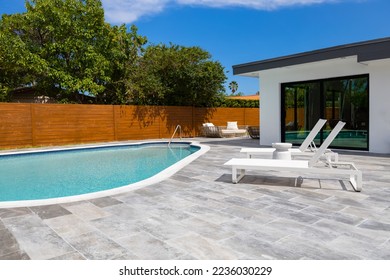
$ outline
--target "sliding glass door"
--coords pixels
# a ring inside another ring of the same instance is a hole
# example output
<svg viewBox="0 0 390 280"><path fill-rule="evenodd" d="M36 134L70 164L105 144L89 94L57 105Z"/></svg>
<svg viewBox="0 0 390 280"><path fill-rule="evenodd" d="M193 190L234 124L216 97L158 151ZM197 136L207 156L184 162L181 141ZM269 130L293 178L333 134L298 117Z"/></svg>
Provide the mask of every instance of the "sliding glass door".
<svg viewBox="0 0 390 280"><path fill-rule="evenodd" d="M368 150L368 121L369 115L368 108L368 85L369 79L368 75L363 75L359 76L345 77L303 82L298 82L282 84L282 141L289 142L299 145L301 144L309 132L314 126L320 117L328 120L327 124L315 139L316 145L320 145L339 120L346 122L346 125L330 146L340 148Z"/></svg>

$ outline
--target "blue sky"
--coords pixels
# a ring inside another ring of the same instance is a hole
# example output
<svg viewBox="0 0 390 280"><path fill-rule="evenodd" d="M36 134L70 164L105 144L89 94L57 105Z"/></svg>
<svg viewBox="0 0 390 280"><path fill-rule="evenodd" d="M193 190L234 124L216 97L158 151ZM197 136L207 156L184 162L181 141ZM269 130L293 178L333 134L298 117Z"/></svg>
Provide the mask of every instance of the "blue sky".
<svg viewBox="0 0 390 280"><path fill-rule="evenodd" d="M139 30L139 34L146 36L150 43L171 43L187 46L198 46L208 51L214 60L220 61L227 71L228 83L233 80L238 81L239 90L245 94L254 94L259 88L257 79L232 76L232 65L266 59L328 47L385 37L390 37L390 1L386 0L103 0L106 20L112 24L135 24ZM20 12L24 12L24 0L0 0L0 14Z"/></svg>

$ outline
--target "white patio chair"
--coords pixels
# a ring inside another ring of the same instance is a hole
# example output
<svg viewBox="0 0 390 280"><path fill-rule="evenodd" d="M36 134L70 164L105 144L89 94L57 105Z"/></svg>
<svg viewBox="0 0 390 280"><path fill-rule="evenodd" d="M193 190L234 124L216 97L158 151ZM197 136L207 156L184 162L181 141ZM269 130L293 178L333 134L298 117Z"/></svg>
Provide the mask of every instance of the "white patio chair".
<svg viewBox="0 0 390 280"><path fill-rule="evenodd" d="M245 175L245 170L278 171L286 171L293 172L301 177L301 175L306 174L313 176L316 176L322 174L328 175L332 179L339 175L347 175L355 191L359 192L362 188L362 172L356 168L354 164L350 162L332 162L328 161L324 163L320 161L327 148L337 135L345 124L344 122L339 122L322 144L316 151L312 153L310 160L288 160L266 159L240 158L234 158L223 164L232 167L232 183L238 183Z"/></svg>
<svg viewBox="0 0 390 280"><path fill-rule="evenodd" d="M299 147L300 148L293 148L289 149L291 156L312 156L313 152L317 150L317 148L314 142L314 139L324 125L328 121L325 119L319 119L316 124L313 128ZM271 158L275 148L242 148L239 152L246 153L248 158L250 158L253 156L258 156L266 158ZM334 161L338 161L338 154L328 149L325 151L325 155L331 160Z"/></svg>

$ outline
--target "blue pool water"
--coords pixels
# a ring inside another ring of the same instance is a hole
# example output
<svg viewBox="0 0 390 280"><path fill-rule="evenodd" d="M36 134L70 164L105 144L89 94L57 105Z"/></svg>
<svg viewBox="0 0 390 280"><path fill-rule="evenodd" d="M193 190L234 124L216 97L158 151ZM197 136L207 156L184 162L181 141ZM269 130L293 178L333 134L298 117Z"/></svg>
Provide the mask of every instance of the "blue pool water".
<svg viewBox="0 0 390 280"><path fill-rule="evenodd" d="M171 143L170 147L166 144L158 144L146 144L78 149L74 150L54 151L13 155L0 155L0 201L11 201L44 199L71 196L96 192L128 185L148 178L158 173L200 149L196 146Z"/></svg>

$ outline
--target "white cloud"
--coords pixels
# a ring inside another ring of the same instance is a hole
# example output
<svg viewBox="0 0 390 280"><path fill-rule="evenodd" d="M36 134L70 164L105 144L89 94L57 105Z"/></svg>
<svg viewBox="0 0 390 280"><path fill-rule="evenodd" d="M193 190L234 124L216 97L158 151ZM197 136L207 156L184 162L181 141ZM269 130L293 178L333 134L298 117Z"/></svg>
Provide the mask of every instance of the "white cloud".
<svg viewBox="0 0 390 280"><path fill-rule="evenodd" d="M164 10L164 9L169 2L172 2L169 0L102 0L103 5L105 12L105 17L108 22L116 24L131 23L143 16L148 15L156 14Z"/></svg>
<svg viewBox="0 0 390 280"><path fill-rule="evenodd" d="M191 5L215 7L244 7L256 9L262 9L267 10L274 9L282 7L297 5L305 5L322 3L327 2L335 2L335 0L177 0L176 2L183 5Z"/></svg>
<svg viewBox="0 0 390 280"><path fill-rule="evenodd" d="M339 0L102 0L105 11L106 20L114 24L131 23L143 16L156 14L162 12L169 4L176 5L204 6L217 8L228 7L243 7L255 9L270 10L289 6L300 5L307 5L324 3L335 2Z"/></svg>

